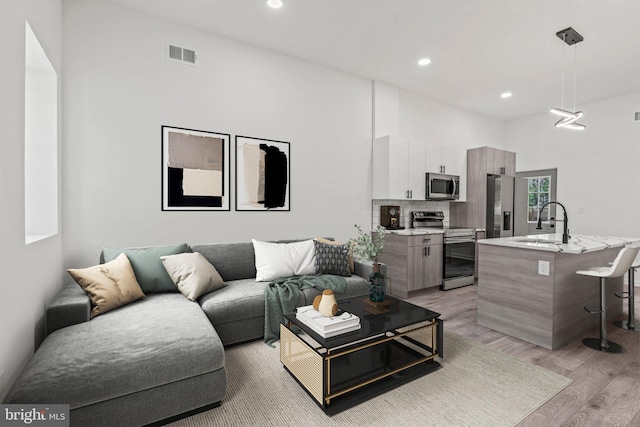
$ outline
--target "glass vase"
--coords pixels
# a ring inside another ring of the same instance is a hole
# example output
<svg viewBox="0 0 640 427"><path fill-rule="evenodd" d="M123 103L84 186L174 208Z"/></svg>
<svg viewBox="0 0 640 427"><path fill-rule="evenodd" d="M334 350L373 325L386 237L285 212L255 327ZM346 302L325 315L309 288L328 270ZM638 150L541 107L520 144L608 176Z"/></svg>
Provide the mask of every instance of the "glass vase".
<svg viewBox="0 0 640 427"><path fill-rule="evenodd" d="M376 263L374 266L374 271L369 277L369 297L371 301L377 303L385 301L385 291L384 287L385 283L385 277L380 271L380 265Z"/></svg>

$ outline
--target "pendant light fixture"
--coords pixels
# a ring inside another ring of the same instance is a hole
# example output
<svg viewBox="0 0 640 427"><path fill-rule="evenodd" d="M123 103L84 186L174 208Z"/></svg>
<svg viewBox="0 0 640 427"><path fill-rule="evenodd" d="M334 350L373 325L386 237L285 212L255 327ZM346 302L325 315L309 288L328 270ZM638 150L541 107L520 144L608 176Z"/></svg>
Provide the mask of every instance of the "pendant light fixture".
<svg viewBox="0 0 640 427"><path fill-rule="evenodd" d="M576 31L570 27L555 33L568 46L574 45L574 67L573 90L573 112L565 109L564 104L565 66L565 54L566 46L563 46L563 61L562 84L562 91L561 108L551 108L550 112L561 117L562 118L555 123L555 126L565 128L577 130L582 130L586 128L586 126L577 122L583 115L582 111L575 111L576 87L576 77L577 49L575 45L576 44L584 40L584 38Z"/></svg>

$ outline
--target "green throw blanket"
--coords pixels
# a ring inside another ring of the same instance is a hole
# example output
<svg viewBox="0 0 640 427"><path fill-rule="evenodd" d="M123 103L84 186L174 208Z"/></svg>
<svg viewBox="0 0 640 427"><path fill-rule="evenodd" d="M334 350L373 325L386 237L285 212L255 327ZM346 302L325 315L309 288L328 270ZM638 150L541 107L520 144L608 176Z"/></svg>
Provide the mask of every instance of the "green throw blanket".
<svg viewBox="0 0 640 427"><path fill-rule="evenodd" d="M332 275L310 275L308 276L297 276L279 279L270 283L265 289L265 328L264 333L265 343L272 347L274 342L278 341L279 337L279 325L285 321L284 314L294 312L302 289L315 288L321 290L330 289L337 293L344 293L346 287L346 283L343 277Z"/></svg>

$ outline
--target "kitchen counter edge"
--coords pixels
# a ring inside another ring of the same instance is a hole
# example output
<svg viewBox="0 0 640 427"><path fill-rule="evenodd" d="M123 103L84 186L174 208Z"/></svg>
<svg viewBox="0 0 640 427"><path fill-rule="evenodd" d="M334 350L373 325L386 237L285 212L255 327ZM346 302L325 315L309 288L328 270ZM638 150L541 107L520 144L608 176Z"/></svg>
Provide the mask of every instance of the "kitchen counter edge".
<svg viewBox="0 0 640 427"><path fill-rule="evenodd" d="M616 247L623 247L629 244L635 244L640 243L640 238L622 237L591 235L573 235L567 244L563 244L561 235L557 234L542 234L540 235L531 235L489 239L482 239L478 240L478 244L484 244L521 249L537 250L563 253L576 254L598 251Z"/></svg>

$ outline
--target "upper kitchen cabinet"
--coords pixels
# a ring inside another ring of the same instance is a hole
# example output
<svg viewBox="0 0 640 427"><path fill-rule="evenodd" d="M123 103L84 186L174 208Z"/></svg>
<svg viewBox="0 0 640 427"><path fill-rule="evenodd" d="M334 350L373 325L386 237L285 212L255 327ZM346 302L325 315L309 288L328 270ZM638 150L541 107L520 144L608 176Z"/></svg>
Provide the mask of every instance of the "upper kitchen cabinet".
<svg viewBox="0 0 640 427"><path fill-rule="evenodd" d="M447 147L394 136L384 136L374 140L373 155L373 199L426 200L426 172L441 173L460 176L460 201L466 201L467 150L454 147Z"/></svg>
<svg viewBox="0 0 640 427"><path fill-rule="evenodd" d="M425 180L425 147L423 143L393 136L385 136L374 140L373 153L373 199L379 199L424 200L426 195Z"/></svg>
<svg viewBox="0 0 640 427"><path fill-rule="evenodd" d="M482 228L486 228L487 202L487 175L502 175L515 176L515 164L516 162L515 153L502 150L490 147L479 147L467 151L467 171L468 195L464 215L466 218L465 225L473 227Z"/></svg>
<svg viewBox="0 0 640 427"><path fill-rule="evenodd" d="M443 146L435 144L425 144L425 162L426 172L435 173L439 173L455 175L461 175L465 173L467 168L460 170L460 158L466 158L466 150L453 147Z"/></svg>
<svg viewBox="0 0 640 427"><path fill-rule="evenodd" d="M451 175L456 175L460 177L459 186L460 184L460 197L458 201L466 201L467 161L467 150L455 147L442 146L435 144L425 144L425 160L426 172L435 173L439 173Z"/></svg>
<svg viewBox="0 0 640 427"><path fill-rule="evenodd" d="M515 153L490 147L483 147L478 150L485 150L487 174L493 174L515 176L516 162L515 157Z"/></svg>
<svg viewBox="0 0 640 427"><path fill-rule="evenodd" d="M409 178L409 193L410 199L421 200L425 200L426 196L426 185L425 162L425 145L421 142L413 140L409 140L408 143L408 166L407 171Z"/></svg>
<svg viewBox="0 0 640 427"><path fill-rule="evenodd" d="M425 144L425 172L434 173L443 173L442 150L442 146L435 144Z"/></svg>

